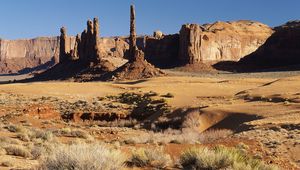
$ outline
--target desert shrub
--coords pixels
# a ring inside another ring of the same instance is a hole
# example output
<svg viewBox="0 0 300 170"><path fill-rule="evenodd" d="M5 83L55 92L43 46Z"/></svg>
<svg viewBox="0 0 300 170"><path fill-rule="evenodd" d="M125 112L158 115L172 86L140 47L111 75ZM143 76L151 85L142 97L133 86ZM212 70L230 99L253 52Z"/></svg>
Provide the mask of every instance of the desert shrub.
<svg viewBox="0 0 300 170"><path fill-rule="evenodd" d="M180 163L183 167L185 169L194 169L192 168L199 169L217 169L226 168L230 165L228 157L226 155L218 154L219 155L216 154L212 151L207 148L193 148L186 150L180 157Z"/></svg>
<svg viewBox="0 0 300 170"><path fill-rule="evenodd" d="M254 159L238 149L234 148L227 148L222 146L218 146L212 149L209 149L205 147L197 148L191 148L183 152L180 157L179 161L181 165L184 169L237 169L250 170L254 169L261 170L275 170L278 168L272 165L267 165L260 160Z"/></svg>
<svg viewBox="0 0 300 170"><path fill-rule="evenodd" d="M169 130L162 132L156 132L148 131L150 132L140 134L136 136L130 136L130 138L124 140L125 143L125 141L129 141L132 143L138 144L153 143L178 143L184 144L188 143L189 144L206 143L210 143L215 141L215 140L230 136L233 132L229 130L210 130L205 132L199 133L201 132L190 130L191 129L183 131L173 130Z"/></svg>
<svg viewBox="0 0 300 170"><path fill-rule="evenodd" d="M52 141L54 137L53 138L53 133L51 131L47 131L39 130L36 129L34 130L30 133L30 138L35 139L33 138L38 139L42 139L44 141Z"/></svg>
<svg viewBox="0 0 300 170"><path fill-rule="evenodd" d="M8 125L7 127L6 125L6 129L11 132L18 133L16 132L20 133L24 133L27 132L27 129L21 126L12 125Z"/></svg>
<svg viewBox="0 0 300 170"><path fill-rule="evenodd" d="M19 132L17 135L17 137L21 140L26 142L39 139L43 141L53 141L54 138L52 132L48 131L41 130L37 129L26 129L26 131Z"/></svg>
<svg viewBox="0 0 300 170"><path fill-rule="evenodd" d="M16 145L20 144L20 141L16 139L11 138L3 136L0 136L0 145L2 146L8 144L16 144Z"/></svg>
<svg viewBox="0 0 300 170"><path fill-rule="evenodd" d="M76 129L63 128L64 129L53 131L53 133L57 136L64 136L75 137L91 140L95 139L93 137L93 136L90 135L87 131Z"/></svg>
<svg viewBox="0 0 300 170"><path fill-rule="evenodd" d="M6 151L8 155L20 156L26 158L30 157L31 155L29 151L24 147L19 145L8 145L3 148L6 150Z"/></svg>
<svg viewBox="0 0 300 170"><path fill-rule="evenodd" d="M198 111L194 111L192 112L187 114L183 122L182 127L184 128L188 128L195 129L200 127L200 113Z"/></svg>
<svg viewBox="0 0 300 170"><path fill-rule="evenodd" d="M118 170L122 168L126 158L120 151L116 150L112 150L102 145L80 144L74 145L60 145L56 146L48 156L41 160L40 169L47 170L53 170L51 169L60 170L74 170L72 169L81 170L85 170L89 169L98 170Z"/></svg>
<svg viewBox="0 0 300 170"><path fill-rule="evenodd" d="M127 161L127 164L130 166L143 167L147 167L164 168L171 165L172 161L171 156L165 153L164 154L163 148L158 148L148 149L140 148L138 149L133 151L131 158Z"/></svg>
<svg viewBox="0 0 300 170"><path fill-rule="evenodd" d="M70 135L74 137L77 137L85 139L89 139L91 137L88 132L81 130L75 130L71 131Z"/></svg>
<svg viewBox="0 0 300 170"><path fill-rule="evenodd" d="M23 141L26 142L30 141L30 139L27 133L19 133L17 134L17 138L18 138Z"/></svg>
<svg viewBox="0 0 300 170"><path fill-rule="evenodd" d="M199 136L198 141L203 144L206 143L210 143L215 141L215 140L224 138L229 136L233 134L234 133L230 130L226 129L218 129L214 130L210 130L200 133Z"/></svg>
<svg viewBox="0 0 300 170"><path fill-rule="evenodd" d="M32 159L36 159L40 158L43 154L44 153L46 152L45 148L40 146L33 146L31 150Z"/></svg>
<svg viewBox="0 0 300 170"><path fill-rule="evenodd" d="M6 150L4 148L0 147L0 156L3 155L5 155L6 154Z"/></svg>

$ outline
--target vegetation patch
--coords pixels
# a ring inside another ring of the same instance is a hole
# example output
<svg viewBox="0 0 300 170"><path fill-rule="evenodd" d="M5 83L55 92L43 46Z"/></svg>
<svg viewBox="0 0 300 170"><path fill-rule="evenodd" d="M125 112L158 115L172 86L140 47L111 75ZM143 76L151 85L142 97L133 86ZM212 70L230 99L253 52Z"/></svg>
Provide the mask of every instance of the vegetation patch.
<svg viewBox="0 0 300 170"><path fill-rule="evenodd" d="M132 154L131 158L127 161L127 164L130 166L143 167L151 167L159 169L162 169L172 165L172 160L169 154L164 153L163 148L159 147L160 148L152 148L150 149L140 148L133 151Z"/></svg>
<svg viewBox="0 0 300 170"><path fill-rule="evenodd" d="M122 168L126 159L126 158L120 151L107 148L106 146L94 144L93 145L89 144L76 144L72 145L58 145L52 149L48 156L47 156L42 160L40 165L40 169L49 170L64 170L68 169L85 170L91 169L96 170L118 170Z"/></svg>
<svg viewBox="0 0 300 170"><path fill-rule="evenodd" d="M185 169L238 169L251 170L255 169L260 170L277 170L278 168L273 165L266 165L263 161L255 159L247 155L247 153L235 148L227 148L223 146L218 146L211 149L204 147L196 148L196 147L188 149L181 154L179 161L181 166Z"/></svg>

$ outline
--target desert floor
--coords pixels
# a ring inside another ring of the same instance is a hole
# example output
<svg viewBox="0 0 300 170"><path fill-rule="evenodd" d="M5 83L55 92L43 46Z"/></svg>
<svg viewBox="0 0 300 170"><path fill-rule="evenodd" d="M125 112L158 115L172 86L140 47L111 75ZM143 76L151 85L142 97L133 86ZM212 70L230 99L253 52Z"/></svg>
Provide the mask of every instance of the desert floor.
<svg viewBox="0 0 300 170"><path fill-rule="evenodd" d="M196 129L200 132L217 129L227 129L232 130L233 134L220 140L208 141L204 145L222 144L232 146L242 142L249 145L251 153L255 154L259 153L264 160L269 163L274 163L285 169L295 169L300 168L300 76L299 72L291 72L239 74L201 74L181 73L174 71L169 71L169 76L141 80L117 82L88 82L84 83L66 82L42 82L18 84L0 84L0 118L1 122L0 136L16 140L22 145L26 146L29 142L25 140L20 140L17 133L4 128L10 125L21 125L28 128L51 129L75 128L87 131L95 140L112 142L117 140L121 141L148 133L146 130L134 128L116 127L97 127L95 122L84 122L75 120L68 122L62 121L57 110L62 109L63 103L75 103L79 101L87 103L95 103L95 99L132 92L142 94L153 92L157 94L157 99L168 92L171 96L163 98L172 111L180 109L184 110L195 109L200 113L198 120L201 124ZM38 161L34 159L10 155L0 155L0 169L19 168L31 168L37 165ZM187 143L177 144L162 144L165 149L172 157L176 157L182 149L193 145L203 145L201 144L191 144ZM58 136L59 140L65 143L75 140L74 136ZM145 144L131 143L119 146L124 150L130 147L139 147ZM186 114L175 113L163 117L167 119L186 116ZM117 108L120 112L127 107L116 102L115 106L108 106L112 109ZM149 121L160 121L163 116L158 114L151 116ZM147 147L156 145L151 143ZM104 103L112 102L103 100Z"/></svg>

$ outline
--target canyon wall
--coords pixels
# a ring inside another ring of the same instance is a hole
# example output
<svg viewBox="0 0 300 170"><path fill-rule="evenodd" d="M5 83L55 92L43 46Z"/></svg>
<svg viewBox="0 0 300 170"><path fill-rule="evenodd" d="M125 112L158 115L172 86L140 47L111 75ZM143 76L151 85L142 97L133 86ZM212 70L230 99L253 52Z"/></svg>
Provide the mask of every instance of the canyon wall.
<svg viewBox="0 0 300 170"><path fill-rule="evenodd" d="M0 40L0 74L19 73L26 73L34 71L43 70L47 69L55 64L59 62L59 52L60 44L59 37L39 37L41 38L18 40ZM128 39L125 37L109 37L107 38L101 38L97 39L100 53L105 58L118 58L128 56L126 52L129 48ZM66 42L66 52L71 54L71 49L74 49L76 38L73 36L68 36ZM141 46L142 39L139 36L138 41Z"/></svg>
<svg viewBox="0 0 300 170"><path fill-rule="evenodd" d="M0 73L15 73L21 70L32 68L41 65L45 64L45 66L53 64L57 61L59 52L59 44L58 37L43 37L39 38L22 40L0 40Z"/></svg>
<svg viewBox="0 0 300 170"><path fill-rule="evenodd" d="M270 36L267 40L265 44L258 48L258 50L251 54L241 59L239 63L245 65L250 65L255 68L268 68L281 67L293 65L300 65L300 21L291 21L279 27L275 27L275 33ZM298 69L300 66L295 67Z"/></svg>

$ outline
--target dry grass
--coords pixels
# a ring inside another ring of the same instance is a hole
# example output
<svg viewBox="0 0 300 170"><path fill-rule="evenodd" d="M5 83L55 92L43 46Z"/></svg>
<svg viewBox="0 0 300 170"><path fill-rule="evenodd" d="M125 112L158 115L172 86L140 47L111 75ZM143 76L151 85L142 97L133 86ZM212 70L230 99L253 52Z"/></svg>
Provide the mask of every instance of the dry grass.
<svg viewBox="0 0 300 170"><path fill-rule="evenodd" d="M200 127L200 115L199 111L194 111L190 113L185 116L185 120L183 122L182 126L183 128L196 129Z"/></svg>
<svg viewBox="0 0 300 170"><path fill-rule="evenodd" d="M6 154L6 150L4 148L0 147L0 156L3 155L5 155Z"/></svg>
<svg viewBox="0 0 300 170"><path fill-rule="evenodd" d="M31 154L25 147L18 145L8 145L3 148L6 150L6 151L8 155L20 156L25 158L29 158L31 155Z"/></svg>
<svg viewBox="0 0 300 170"><path fill-rule="evenodd" d="M180 157L179 161L183 169L233 169L254 170L252 169L259 170L277 170L278 168L272 165L267 165L260 160L253 159L253 158L247 155L247 153L243 152L238 149L234 148L227 148L222 146L218 146L212 149L209 149L205 147L197 148L191 148L183 152Z"/></svg>
<svg viewBox="0 0 300 170"><path fill-rule="evenodd" d="M216 140L224 138L230 136L233 132L229 130L212 130L201 133L194 131L190 129L184 131L172 130L167 130L163 132L158 132L156 133L151 131L146 133L140 134L137 136L130 136L130 138L124 140L124 143L129 144L136 144L155 143L159 143L163 144L170 143L187 144L204 143L210 143L215 141Z"/></svg>
<svg viewBox="0 0 300 170"><path fill-rule="evenodd" d="M5 127L8 131L16 133L22 133L27 131L27 129L26 128L22 126L13 125L9 125Z"/></svg>
<svg viewBox="0 0 300 170"><path fill-rule="evenodd" d="M153 148L149 149L141 148L138 149L133 151L132 154L131 158L127 161L127 164L130 166L143 167L151 167L159 169L162 169L172 165L172 160L169 154L164 153L163 148L159 147L161 148Z"/></svg>
<svg viewBox="0 0 300 170"><path fill-rule="evenodd" d="M61 136L76 137L85 139L89 140L93 140L94 139L93 136L92 136L86 131L78 129L62 128L64 129L54 131L53 133L57 136Z"/></svg>
<svg viewBox="0 0 300 170"><path fill-rule="evenodd" d="M126 158L120 151L116 150L112 150L102 145L80 144L74 145L59 145L54 148L51 153L42 160L41 164L39 169L46 170L53 170L51 169L60 170L70 169L83 170L91 169L96 170L118 170L122 168Z"/></svg>
<svg viewBox="0 0 300 170"><path fill-rule="evenodd" d="M11 138L3 136L1 136L0 139L0 145L3 146L7 144L16 144L16 145L20 144L20 141L16 139Z"/></svg>

